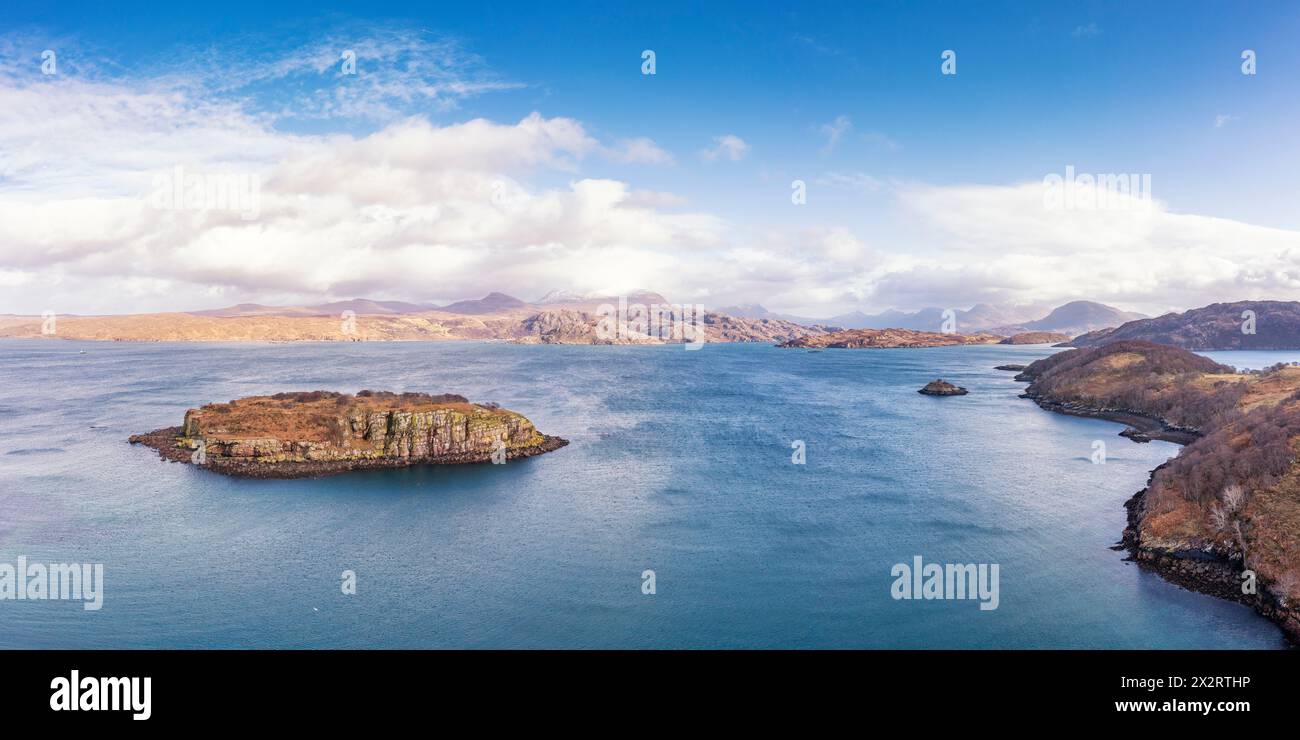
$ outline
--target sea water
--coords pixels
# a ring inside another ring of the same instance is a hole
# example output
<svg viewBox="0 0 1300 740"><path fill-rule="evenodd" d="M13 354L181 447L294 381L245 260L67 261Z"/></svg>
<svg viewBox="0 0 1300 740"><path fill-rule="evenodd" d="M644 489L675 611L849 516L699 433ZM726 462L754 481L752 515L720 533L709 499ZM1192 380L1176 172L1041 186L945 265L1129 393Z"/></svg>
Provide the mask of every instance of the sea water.
<svg viewBox="0 0 1300 740"><path fill-rule="evenodd" d="M1184 590L1138 568L1112 549L1126 523L1123 504L1178 447L1165 442L1128 442L1117 424L1048 413L1018 396L1024 385L994 365L1030 362L1055 350L1040 345L809 352L757 344L659 347L529 346L493 343L134 344L4 339L0 344L0 562L102 563L102 606L93 611L72 600L0 600L0 648L138 647L811 648L1279 648L1280 631L1245 607ZM434 466L355 472L327 478L274 481L235 479L160 459L152 449L127 444L128 435L179 424L186 408L255 394L322 389L352 392L365 389L460 394L515 410L572 444L550 454L500 465ZM969 599L894 599L892 569L919 556L927 563L998 565L997 608ZM915 391L937 377L970 389L967 396L934 398Z"/></svg>

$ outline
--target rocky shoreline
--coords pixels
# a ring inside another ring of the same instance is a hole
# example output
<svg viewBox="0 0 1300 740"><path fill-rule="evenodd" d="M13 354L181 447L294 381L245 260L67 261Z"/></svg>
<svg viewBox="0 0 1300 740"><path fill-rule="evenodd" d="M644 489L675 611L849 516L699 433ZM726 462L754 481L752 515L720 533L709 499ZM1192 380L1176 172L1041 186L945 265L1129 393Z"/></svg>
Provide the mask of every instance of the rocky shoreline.
<svg viewBox="0 0 1300 740"><path fill-rule="evenodd" d="M1151 488L1158 472L1170 465L1172 460L1152 470L1146 486L1126 501L1126 525L1119 542L1112 549L1126 551L1128 560L1185 589L1248 605L1261 615L1279 626L1291 646L1300 646L1300 611L1281 603L1268 589L1260 587L1253 593L1243 593L1243 572L1246 568L1241 553L1226 554L1212 549L1190 549L1176 550L1149 547L1142 543L1141 529ZM1120 434L1136 442L1146 442L1156 439L1187 445L1202 437L1201 431L1173 424L1155 415L1132 409L1095 407L1075 401L1058 401L1033 392L1032 387L1019 397L1032 400L1044 410L1068 415L1099 419L1124 424L1127 428ZM1031 382L1036 378L1027 372L1016 376L1016 380Z"/></svg>
<svg viewBox="0 0 1300 740"><path fill-rule="evenodd" d="M1201 435L1197 430L1172 425L1164 420L1139 411L1127 409L1108 409L1091 407L1074 402L1062 402L1044 398L1029 392L1019 395L1032 400L1043 409L1067 415L1099 419L1122 424L1128 427L1118 434L1139 443L1160 440L1182 445L1189 444Z"/></svg>
<svg viewBox="0 0 1300 740"><path fill-rule="evenodd" d="M1185 589L1244 604L1279 626L1288 642L1294 647L1300 646L1300 614L1282 605L1265 589L1259 589L1253 594L1243 593L1241 573L1246 569L1241 557L1225 557L1216 553L1200 551L1173 553L1146 548L1140 542L1139 529L1146 505L1146 497L1155 474L1168 462L1153 470L1148 480L1148 485L1126 501L1127 523L1120 542L1111 549L1127 551L1129 560L1169 581Z"/></svg>

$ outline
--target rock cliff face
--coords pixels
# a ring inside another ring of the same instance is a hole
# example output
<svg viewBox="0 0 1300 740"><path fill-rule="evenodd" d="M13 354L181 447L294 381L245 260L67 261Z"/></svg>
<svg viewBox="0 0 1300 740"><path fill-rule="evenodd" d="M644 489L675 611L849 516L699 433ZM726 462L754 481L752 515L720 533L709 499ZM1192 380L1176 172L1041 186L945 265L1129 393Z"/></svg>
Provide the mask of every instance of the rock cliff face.
<svg viewBox="0 0 1300 740"><path fill-rule="evenodd" d="M461 396L361 391L357 396L320 391L245 398L186 411L182 425L131 437L131 442L145 444L158 450L166 459L189 462L226 474L251 477L280 478L317 476L364 468L482 462L527 457L563 447L567 441L539 433L529 420L514 412L489 405L471 404Z"/></svg>
<svg viewBox="0 0 1300 740"><path fill-rule="evenodd" d="M742 318L714 312L707 312L704 316L704 325L707 341L716 342L786 342L802 337L811 337L825 335L833 329L822 325L805 326L787 320L770 318Z"/></svg>
<svg viewBox="0 0 1300 740"><path fill-rule="evenodd" d="M623 345L662 344L663 340L636 331L609 332L604 337L598 329L601 317L581 310L557 308L543 311L529 317L522 322L523 335L514 341L521 344L544 344Z"/></svg>
<svg viewBox="0 0 1300 740"><path fill-rule="evenodd" d="M573 308L555 308L540 312L523 320L522 335L514 342L528 344L606 344L635 345L677 343L697 340L694 330L702 331L704 342L772 342L787 341L801 336L824 334L829 329L819 326L809 327L778 319L747 319L706 311L698 325L692 324L689 328L667 321L657 333L625 322L622 329L603 334L597 330L602 318L594 313Z"/></svg>
<svg viewBox="0 0 1300 740"><path fill-rule="evenodd" d="M1051 411L1114 420L1131 425L1123 434L1137 441L1159 438L1186 444L1178 456L1154 471L1147 487L1127 502L1128 524L1121 542L1134 559L1184 587L1246 603L1279 624L1293 642L1300 641L1300 419L1300 367L1280 366L1261 373L1241 373L1176 347L1138 341L1125 341L1061 353L1030 364L1018 378L1032 381L1025 395Z"/></svg>

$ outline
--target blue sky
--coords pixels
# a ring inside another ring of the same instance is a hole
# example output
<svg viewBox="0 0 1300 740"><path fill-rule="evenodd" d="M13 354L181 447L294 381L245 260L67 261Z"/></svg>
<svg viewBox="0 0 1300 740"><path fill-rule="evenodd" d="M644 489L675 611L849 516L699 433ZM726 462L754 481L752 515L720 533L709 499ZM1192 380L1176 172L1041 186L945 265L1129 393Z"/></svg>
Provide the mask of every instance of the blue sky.
<svg viewBox="0 0 1300 740"><path fill-rule="evenodd" d="M454 274L419 296L400 280L258 279L220 268L100 276L121 296L113 306L83 297L95 276L93 254L33 266L28 259L0 262L14 291L0 311L32 310L16 303L76 284L82 297L60 296L81 310L162 308L186 294L207 305L235 299L303 300L358 288L414 299L456 299L492 287L539 295L549 289L622 290L643 286L711 302L759 301L802 312L1091 298L1149 311L1244 297L1298 298L1290 253L1300 222L1296 121L1300 119L1300 7L1287 3L707 3L385 3L327 3L117 4L75 3L6 5L0 26L10 30L5 85L33 95L58 84L75 101L117 85L138 96L181 79L190 110L225 103L266 129L264 168L279 167L300 136L318 146L332 135L362 140L413 116L437 129L480 118L508 127L530 116L577 121L593 145L613 149L630 140L651 140L658 161L585 154L569 165L501 171L534 199L583 179L625 183L629 191L673 194L654 208L715 219L707 239L638 244L637 228L611 234L603 258L594 243L569 256L592 270L556 262L503 277L500 286ZM335 69L242 82L238 79L255 61L262 70L324 39L343 44L373 37L376 29L398 29L439 47L448 63L436 79L477 84L475 92L400 100L401 73L382 92L383 114L302 115L291 110L300 97L379 77L381 60L360 59L358 79L340 78ZM1148 173L1161 216L1117 234L1112 218L1071 219L1056 230L1024 218L1023 187L1069 166L1086 173ZM0 195L73 199L75 186L54 186L11 165L0 182ZM575 248L582 235L557 233L547 245L511 237L459 248L527 254ZM63 71L56 82L24 77L54 45ZM719 136L735 136L748 145L740 158L702 156ZM980 272L994 258L1024 273L1003 279ZM807 204L790 203L792 180L808 182ZM944 49L957 53L957 75L939 74ZM641 75L641 50L656 51L656 75ZM1242 75L1241 53L1256 51L1258 74ZM572 274L575 285L529 285L529 275L541 282ZM91 92L72 88L77 75L102 86ZM435 253L448 245L432 237L423 247ZM83 172L82 185L112 173ZM1187 268L1196 262L1214 262L1199 274ZM33 248L57 252L46 238ZM221 152L196 158L221 163ZM1115 268L1093 282L1102 264Z"/></svg>

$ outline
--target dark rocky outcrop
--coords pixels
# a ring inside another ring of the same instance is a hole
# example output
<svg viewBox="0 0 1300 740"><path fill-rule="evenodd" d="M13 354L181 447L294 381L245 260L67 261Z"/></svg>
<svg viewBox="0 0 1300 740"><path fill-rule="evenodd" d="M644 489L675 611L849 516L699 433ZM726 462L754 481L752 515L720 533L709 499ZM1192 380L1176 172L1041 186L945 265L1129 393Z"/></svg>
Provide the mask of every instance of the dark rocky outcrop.
<svg viewBox="0 0 1300 740"><path fill-rule="evenodd" d="M917 391L922 394L937 396L950 396L965 395L969 392L966 389L947 382L941 379L932 381L922 388Z"/></svg>

